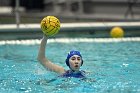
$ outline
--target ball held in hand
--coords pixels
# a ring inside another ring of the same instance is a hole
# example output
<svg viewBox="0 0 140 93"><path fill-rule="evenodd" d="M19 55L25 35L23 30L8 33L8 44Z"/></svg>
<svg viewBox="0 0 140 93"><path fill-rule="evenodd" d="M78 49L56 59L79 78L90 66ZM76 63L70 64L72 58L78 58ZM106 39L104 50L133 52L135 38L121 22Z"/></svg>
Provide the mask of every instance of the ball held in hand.
<svg viewBox="0 0 140 93"><path fill-rule="evenodd" d="M46 16L48 17L44 17L41 22L41 29L45 35L50 36L52 36L58 33L60 29L60 23L59 19L54 16Z"/></svg>

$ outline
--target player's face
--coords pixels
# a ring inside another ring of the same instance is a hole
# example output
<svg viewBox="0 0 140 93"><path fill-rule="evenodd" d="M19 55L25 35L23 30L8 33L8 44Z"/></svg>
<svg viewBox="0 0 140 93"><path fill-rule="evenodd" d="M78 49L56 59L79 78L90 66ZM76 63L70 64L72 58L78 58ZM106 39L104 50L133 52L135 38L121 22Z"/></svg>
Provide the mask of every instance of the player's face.
<svg viewBox="0 0 140 93"><path fill-rule="evenodd" d="M71 56L69 60L70 68L75 71L78 71L80 68L82 61L81 57L77 55L72 55L74 56Z"/></svg>

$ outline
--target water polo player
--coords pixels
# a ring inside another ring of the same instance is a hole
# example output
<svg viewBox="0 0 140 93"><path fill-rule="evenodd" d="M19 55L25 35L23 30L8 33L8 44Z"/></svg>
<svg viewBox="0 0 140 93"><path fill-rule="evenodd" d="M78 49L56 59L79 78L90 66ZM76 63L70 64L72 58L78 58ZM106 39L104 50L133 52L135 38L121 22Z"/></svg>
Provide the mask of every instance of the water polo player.
<svg viewBox="0 0 140 93"><path fill-rule="evenodd" d="M52 71L62 74L59 76L64 77L72 77L81 78L85 77L85 73L84 71L80 71L80 67L82 66L83 62L82 56L81 55L79 51L75 51L75 50L69 52L66 59L66 65L69 66L70 69L69 70L65 70L64 68L53 63L49 60L47 59L49 58L45 57L45 51L47 40L48 40L46 36L44 35L42 40L41 41L40 47L38 55L38 59L43 66L49 70Z"/></svg>

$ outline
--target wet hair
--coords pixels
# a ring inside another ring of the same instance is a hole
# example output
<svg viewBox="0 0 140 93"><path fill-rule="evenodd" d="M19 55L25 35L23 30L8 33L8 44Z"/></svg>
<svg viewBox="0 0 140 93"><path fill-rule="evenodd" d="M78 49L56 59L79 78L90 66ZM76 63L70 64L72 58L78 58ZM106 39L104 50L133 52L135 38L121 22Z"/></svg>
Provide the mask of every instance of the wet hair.
<svg viewBox="0 0 140 93"><path fill-rule="evenodd" d="M73 50L68 53L65 63L66 61L66 65L70 67L69 62L69 60L71 56L76 55L80 56L82 60L81 67L83 63L83 61L82 57L79 51Z"/></svg>

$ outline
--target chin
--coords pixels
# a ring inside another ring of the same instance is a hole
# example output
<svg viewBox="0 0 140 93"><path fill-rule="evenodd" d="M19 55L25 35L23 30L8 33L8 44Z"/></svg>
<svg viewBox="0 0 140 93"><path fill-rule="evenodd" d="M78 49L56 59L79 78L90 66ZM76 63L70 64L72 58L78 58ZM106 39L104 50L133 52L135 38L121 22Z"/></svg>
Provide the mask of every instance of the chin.
<svg viewBox="0 0 140 93"><path fill-rule="evenodd" d="M72 67L72 70L77 71L79 71L80 67L79 65L76 65Z"/></svg>
<svg viewBox="0 0 140 93"><path fill-rule="evenodd" d="M81 67L75 67L75 71L78 71L80 68Z"/></svg>

